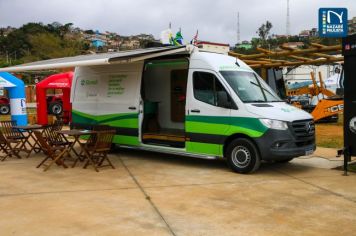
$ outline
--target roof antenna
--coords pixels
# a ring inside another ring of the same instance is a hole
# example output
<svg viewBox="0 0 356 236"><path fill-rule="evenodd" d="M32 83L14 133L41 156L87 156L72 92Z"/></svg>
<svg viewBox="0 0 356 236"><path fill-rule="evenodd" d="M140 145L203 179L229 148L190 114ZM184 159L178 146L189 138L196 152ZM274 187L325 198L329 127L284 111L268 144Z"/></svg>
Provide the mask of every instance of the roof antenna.
<svg viewBox="0 0 356 236"><path fill-rule="evenodd" d="M237 44L240 44L240 21L239 12L237 12Z"/></svg>
<svg viewBox="0 0 356 236"><path fill-rule="evenodd" d="M238 59L236 57L236 61L235 64L240 67L239 62L238 64Z"/></svg>

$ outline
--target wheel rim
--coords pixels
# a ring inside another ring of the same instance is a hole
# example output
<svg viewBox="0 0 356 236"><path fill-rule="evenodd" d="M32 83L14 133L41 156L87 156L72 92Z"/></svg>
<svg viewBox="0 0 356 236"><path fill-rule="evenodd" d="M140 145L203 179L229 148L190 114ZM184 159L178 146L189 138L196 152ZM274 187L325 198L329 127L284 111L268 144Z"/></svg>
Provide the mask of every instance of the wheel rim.
<svg viewBox="0 0 356 236"><path fill-rule="evenodd" d="M60 114L62 110L61 107L62 106L56 105L55 104L52 108L52 113L55 114Z"/></svg>
<svg viewBox="0 0 356 236"><path fill-rule="evenodd" d="M250 164L251 160L251 154L248 148L247 148L243 146L238 146L234 148L232 152L232 161L234 164L236 166L240 168L244 168L248 166Z"/></svg>
<svg viewBox="0 0 356 236"><path fill-rule="evenodd" d="M7 114L9 112L9 108L5 106L2 106L0 109L1 114Z"/></svg>

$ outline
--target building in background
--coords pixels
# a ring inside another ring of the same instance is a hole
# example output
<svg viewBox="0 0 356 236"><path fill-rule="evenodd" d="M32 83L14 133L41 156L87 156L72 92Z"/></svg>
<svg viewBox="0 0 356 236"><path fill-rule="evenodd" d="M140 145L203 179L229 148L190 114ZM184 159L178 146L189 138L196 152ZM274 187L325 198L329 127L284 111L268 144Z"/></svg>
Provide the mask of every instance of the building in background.
<svg viewBox="0 0 356 236"><path fill-rule="evenodd" d="M247 50L252 48L253 47L251 43L249 41L245 40L243 41L239 44L236 44L236 48L243 48Z"/></svg>
<svg viewBox="0 0 356 236"><path fill-rule="evenodd" d="M218 43L205 41L198 41L197 43L197 47L201 49L206 51L220 53L227 54L230 50L229 44Z"/></svg>
<svg viewBox="0 0 356 236"><path fill-rule="evenodd" d="M318 32L317 28L311 28L313 29L303 30L301 31L298 36L301 38L317 37L318 37Z"/></svg>
<svg viewBox="0 0 356 236"><path fill-rule="evenodd" d="M106 45L105 42L100 39L93 39L91 42L92 46L96 48L104 47Z"/></svg>

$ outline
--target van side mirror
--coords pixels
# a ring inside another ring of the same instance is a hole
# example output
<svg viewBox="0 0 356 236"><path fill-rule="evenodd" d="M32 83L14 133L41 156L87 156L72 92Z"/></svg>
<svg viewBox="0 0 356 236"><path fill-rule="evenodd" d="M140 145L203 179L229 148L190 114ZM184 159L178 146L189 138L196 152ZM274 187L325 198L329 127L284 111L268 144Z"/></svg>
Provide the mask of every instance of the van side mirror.
<svg viewBox="0 0 356 236"><path fill-rule="evenodd" d="M225 91L218 91L217 94L217 106L225 108L231 108L231 101L228 95Z"/></svg>

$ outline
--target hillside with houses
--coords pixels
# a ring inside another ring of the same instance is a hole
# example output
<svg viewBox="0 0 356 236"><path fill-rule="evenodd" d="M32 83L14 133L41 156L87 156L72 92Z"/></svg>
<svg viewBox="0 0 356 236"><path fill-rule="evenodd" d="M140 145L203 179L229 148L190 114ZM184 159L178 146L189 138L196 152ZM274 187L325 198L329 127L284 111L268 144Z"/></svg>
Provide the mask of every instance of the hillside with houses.
<svg viewBox="0 0 356 236"><path fill-rule="evenodd" d="M145 47L150 42L154 42L155 40L152 34L142 34L128 36L113 32L106 31L102 32L97 30L87 29L83 29L76 27L71 23L63 24L56 22L50 24L36 23L28 23L18 28L11 27L11 26L0 28L0 67L34 61L60 57L71 56L101 52L110 52L135 49Z"/></svg>

